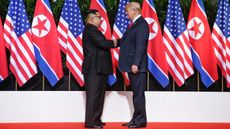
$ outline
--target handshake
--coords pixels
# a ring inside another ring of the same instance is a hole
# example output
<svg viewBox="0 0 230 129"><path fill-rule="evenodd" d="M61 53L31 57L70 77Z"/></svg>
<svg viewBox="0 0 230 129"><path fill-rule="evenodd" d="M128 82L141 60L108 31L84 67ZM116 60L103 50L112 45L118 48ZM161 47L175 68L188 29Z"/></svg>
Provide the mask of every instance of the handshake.
<svg viewBox="0 0 230 129"><path fill-rule="evenodd" d="M118 43L117 39L113 39L114 47L118 47Z"/></svg>

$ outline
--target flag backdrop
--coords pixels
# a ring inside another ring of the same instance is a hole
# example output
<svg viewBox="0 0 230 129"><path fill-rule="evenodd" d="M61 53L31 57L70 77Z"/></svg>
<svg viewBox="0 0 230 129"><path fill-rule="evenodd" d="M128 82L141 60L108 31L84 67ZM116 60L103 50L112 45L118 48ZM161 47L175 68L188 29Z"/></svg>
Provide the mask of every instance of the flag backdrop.
<svg viewBox="0 0 230 129"><path fill-rule="evenodd" d="M32 24L32 31L33 35L32 35L35 51L36 60L37 60L39 67L52 86L54 86L63 75L61 56L60 50L58 44L58 40L57 31L54 19L53 20L53 15L50 8L49 0L37 0L36 5L34 16Z"/></svg>
<svg viewBox="0 0 230 129"><path fill-rule="evenodd" d="M229 1L227 0L219 0L218 9L216 19L213 28L212 34L212 38L214 42L214 51L217 58L217 62L219 66L221 69L223 76L226 78L227 82L227 87L230 88L230 8Z"/></svg>
<svg viewBox="0 0 230 129"><path fill-rule="evenodd" d="M125 7L129 1L130 0L120 0L120 1L117 13L115 20L115 22L113 27L113 31L112 38L115 39L120 39L122 37L130 23L130 22L126 15L125 11ZM114 60L113 61L113 65L114 63L117 68L118 66L119 52L119 48L115 48L113 49L112 50L112 55ZM130 80L129 82L128 74L124 72L123 74L122 72L122 74L124 78L124 82L126 86L130 85Z"/></svg>
<svg viewBox="0 0 230 129"><path fill-rule="evenodd" d="M5 47L3 35L3 31L1 17L0 18L0 84L8 75L7 60L6 58Z"/></svg>
<svg viewBox="0 0 230 129"><path fill-rule="evenodd" d="M230 79L229 74L230 66L229 62L230 24L230 8L228 0L219 0L217 16L213 28L212 37L202 1L203 0L192 0L187 26L188 32L186 29L184 19L181 10L179 0L169 0L168 8L164 30L163 45L162 42L162 35L155 8L152 0L143 0L142 12L143 16L149 24L150 30L148 52L149 70L164 88L169 82L167 71L169 71L178 85L181 86L186 78L193 74L193 69L191 64L193 58L193 63L200 73L202 82L208 87L218 79L216 61L221 69L223 75L227 81L227 86L230 87ZM83 57L82 42L81 38L84 27L77 0L66 0L62 12L58 28L58 35L50 6L48 0L37 0L32 27L32 39L31 34L30 25L27 16L23 0L10 0L6 20L4 25L4 29L0 31L0 37L3 30L4 41L0 40L1 57L0 68L0 82L8 75L7 67L4 44L9 49L10 55L10 68L18 83L21 86L37 73L35 55L41 70L51 84L54 86L63 75L60 52L59 47L66 55L66 62L69 69L81 86L85 84L81 72L81 68ZM113 38L121 38L129 23L125 13L125 6L130 0L120 0L119 6L113 29ZM102 24L99 29L104 33L107 39L111 39L111 34L109 22L103 0L91 0L90 9L97 9L102 16ZM112 85L116 80L115 66L118 64L119 53L119 49L111 49L114 68L114 75L109 77L109 84ZM128 81L128 77L124 75L126 84ZM192 52L192 57L191 59L190 45Z"/></svg>
<svg viewBox="0 0 230 129"><path fill-rule="evenodd" d="M37 73L36 60L35 62L34 49L32 43L31 34L30 23L29 23L24 4L24 0L10 0L10 1L6 18L4 26L4 32L5 46L9 49L10 53L10 69L16 78L18 84L21 86L24 84L32 77Z"/></svg>
<svg viewBox="0 0 230 129"><path fill-rule="evenodd" d="M163 41L165 46L166 54L166 59L169 67L169 71L173 78L177 84L179 86L183 85L186 79L194 73L193 69L191 52L188 33L186 28L186 24L184 19L179 0L169 0L168 8L167 12L166 21L164 27Z"/></svg>
<svg viewBox="0 0 230 129"><path fill-rule="evenodd" d="M90 9L94 9L98 10L98 11L102 18L101 25L99 28L100 31L105 35L106 39L111 39L111 32L110 25L107 14L106 9L104 3L104 1L102 0L91 0ZM115 72L116 68L114 63L113 65L113 71L114 71L113 75L110 75L108 79L108 83L110 86L114 84L116 81L116 74ZM115 60L113 56L112 57L113 63L114 61ZM112 55L112 51L111 49L111 53Z"/></svg>
<svg viewBox="0 0 230 129"><path fill-rule="evenodd" d="M80 85L81 86L85 85L84 84L84 78L82 74L83 51L82 44L82 35L84 27L80 10L78 5L77 0L65 0L60 19L58 26L59 45L63 52L66 53L66 64L68 68L75 78Z"/></svg>
<svg viewBox="0 0 230 129"><path fill-rule="evenodd" d="M162 33L160 25L158 19L157 14L155 9L154 4L152 0L144 0L142 6L142 14L146 21L148 22L150 31L149 38L148 46L147 50L148 56L148 68L150 72L157 80L161 85L161 86L166 87L169 83L168 72L166 60L165 55L165 50L163 44Z"/></svg>
<svg viewBox="0 0 230 129"><path fill-rule="evenodd" d="M196 68L199 72L201 76L201 79L205 86L208 87L218 79L218 75L217 70L216 61L214 53L210 30L208 22L202 0L192 0L192 4L191 5L189 14L187 27L189 34L190 38L190 42L192 46L192 53L193 63Z"/></svg>

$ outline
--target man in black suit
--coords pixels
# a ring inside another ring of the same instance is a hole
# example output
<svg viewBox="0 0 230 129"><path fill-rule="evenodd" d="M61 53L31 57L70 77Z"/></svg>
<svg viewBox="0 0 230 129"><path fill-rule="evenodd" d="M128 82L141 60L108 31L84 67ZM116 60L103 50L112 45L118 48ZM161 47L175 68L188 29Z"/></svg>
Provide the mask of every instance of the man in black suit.
<svg viewBox="0 0 230 129"><path fill-rule="evenodd" d="M122 72L128 72L129 78L131 83L131 87L133 92L133 96L134 112L133 116L130 122L122 124L122 126L127 126L130 128L135 128L146 127L147 121L146 115L145 98L146 77L147 67L147 46L149 34L149 29L148 24L145 20L141 15L141 8L139 3L135 2L131 2L126 5L126 12L127 16L131 21L132 24L128 27L122 38L121 38L119 42L120 46L119 65L119 70Z"/></svg>
<svg viewBox="0 0 230 129"><path fill-rule="evenodd" d="M116 40L107 40L105 36L103 34L98 28L101 24L101 17L97 10L89 10L87 15L86 22L86 26L83 33L83 46L84 58L82 68L82 73L84 74L86 93L86 104L85 127L88 128L102 128L105 123L101 122L101 117L103 109L104 100L107 83L108 75L113 73L112 66L112 62L111 57L110 48L114 48L116 46L117 42Z"/></svg>

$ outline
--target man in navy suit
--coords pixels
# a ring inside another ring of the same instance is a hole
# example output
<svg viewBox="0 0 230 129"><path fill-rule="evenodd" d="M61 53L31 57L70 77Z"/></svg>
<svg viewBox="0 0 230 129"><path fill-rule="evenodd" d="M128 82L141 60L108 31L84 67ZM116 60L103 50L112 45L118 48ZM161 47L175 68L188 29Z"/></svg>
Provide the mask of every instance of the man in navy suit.
<svg viewBox="0 0 230 129"><path fill-rule="evenodd" d="M141 15L141 8L139 3L135 2L131 2L126 5L126 12L127 16L131 21L132 24L128 27L122 38L121 38L119 42L120 46L119 65L119 70L122 72L128 72L129 78L131 83L131 87L133 92L133 97L134 111L133 116L130 122L122 124L122 126L127 126L130 128L135 128L146 127L147 121L146 115L145 98L146 79L147 65L147 46L149 34L149 29L148 24L145 20Z"/></svg>

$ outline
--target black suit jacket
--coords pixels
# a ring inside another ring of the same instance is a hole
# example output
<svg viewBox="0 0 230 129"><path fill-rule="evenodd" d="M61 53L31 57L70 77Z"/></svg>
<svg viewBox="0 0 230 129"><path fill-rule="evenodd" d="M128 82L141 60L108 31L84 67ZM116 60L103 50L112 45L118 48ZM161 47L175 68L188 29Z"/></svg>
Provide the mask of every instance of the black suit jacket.
<svg viewBox="0 0 230 129"><path fill-rule="evenodd" d="M119 64L119 70L123 72L131 72L131 66L133 65L137 65L139 69L139 72L146 72L148 63L147 62L147 48L149 33L149 29L148 24L142 16L139 18L128 28L127 29L123 36L120 40L119 43L120 47Z"/></svg>
<svg viewBox="0 0 230 129"><path fill-rule="evenodd" d="M112 74L113 70L112 69L112 63L110 49L114 47L114 44L112 40L107 40L105 36L103 35L101 31L99 31L97 27L91 24L87 24L83 32L83 46L84 58L82 68L82 74L93 73Z"/></svg>

